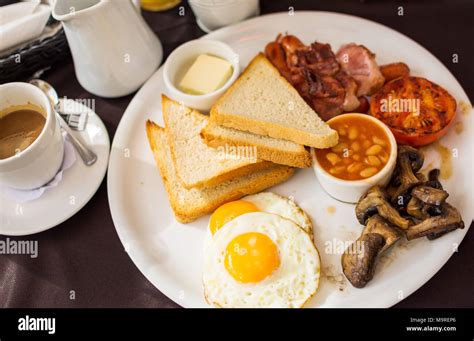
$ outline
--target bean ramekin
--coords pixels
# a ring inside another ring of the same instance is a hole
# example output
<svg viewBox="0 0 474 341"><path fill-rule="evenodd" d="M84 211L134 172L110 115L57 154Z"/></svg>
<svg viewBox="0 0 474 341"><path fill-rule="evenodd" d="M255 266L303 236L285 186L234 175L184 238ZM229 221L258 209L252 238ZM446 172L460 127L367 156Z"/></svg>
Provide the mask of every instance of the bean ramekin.
<svg viewBox="0 0 474 341"><path fill-rule="evenodd" d="M382 169L372 176L365 179L357 180L345 180L332 175L321 166L316 156L316 152L313 147L311 150L313 161L313 168L321 186L329 195L338 200L349 203L356 203L364 193L365 194L373 185L386 185L390 179L396 165L397 153L397 144L394 135L386 125L379 120L369 115L357 113L349 113L334 117L326 122L329 124L349 115L353 116L355 115L363 119L369 120L373 122L383 129L390 143L390 153L388 161Z"/></svg>

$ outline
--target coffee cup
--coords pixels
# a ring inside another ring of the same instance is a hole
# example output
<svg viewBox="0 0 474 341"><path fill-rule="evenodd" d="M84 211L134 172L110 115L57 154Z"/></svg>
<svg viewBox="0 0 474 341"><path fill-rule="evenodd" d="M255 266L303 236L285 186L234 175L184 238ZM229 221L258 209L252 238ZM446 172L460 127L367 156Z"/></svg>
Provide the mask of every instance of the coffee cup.
<svg viewBox="0 0 474 341"><path fill-rule="evenodd" d="M54 178L61 166L64 154L64 142L58 122L48 97L38 88L28 83L15 82L0 85L0 184L16 189L27 190L35 189L44 185Z"/></svg>

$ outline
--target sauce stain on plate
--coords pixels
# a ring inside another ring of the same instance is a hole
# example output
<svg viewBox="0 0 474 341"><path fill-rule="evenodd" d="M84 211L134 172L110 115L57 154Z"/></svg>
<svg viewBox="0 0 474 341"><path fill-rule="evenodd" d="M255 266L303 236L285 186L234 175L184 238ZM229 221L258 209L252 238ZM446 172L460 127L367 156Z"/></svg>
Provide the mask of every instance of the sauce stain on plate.
<svg viewBox="0 0 474 341"><path fill-rule="evenodd" d="M438 153L440 158L440 178L444 180L448 180L452 175L453 171L452 158L452 154L451 150L447 147L438 142L433 144L433 145Z"/></svg>
<svg viewBox="0 0 474 341"><path fill-rule="evenodd" d="M420 149L425 155L429 149L432 149L438 153L440 162L438 167L440 170L440 179L445 180L450 179L453 173L453 159L452 161L453 154L453 150L443 145L439 142L435 142L428 146L420 148ZM435 168L432 161L424 169L428 171Z"/></svg>
<svg viewBox="0 0 474 341"><path fill-rule="evenodd" d="M459 104L459 111L460 111L462 115L466 115L470 113L472 109L472 107L470 103L464 101L460 101Z"/></svg>
<svg viewBox="0 0 474 341"><path fill-rule="evenodd" d="M463 122L457 122L455 125L454 129L455 129L456 134L458 134L458 135L462 133L464 129L464 127Z"/></svg>

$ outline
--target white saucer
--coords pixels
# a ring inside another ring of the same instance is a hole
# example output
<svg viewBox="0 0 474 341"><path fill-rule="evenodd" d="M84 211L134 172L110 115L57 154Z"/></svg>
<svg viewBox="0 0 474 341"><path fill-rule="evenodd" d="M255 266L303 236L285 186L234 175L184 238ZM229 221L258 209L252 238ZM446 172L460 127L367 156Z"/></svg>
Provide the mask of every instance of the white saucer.
<svg viewBox="0 0 474 341"><path fill-rule="evenodd" d="M77 153L75 163L63 173L63 178L57 187L48 190L38 199L22 203L17 202L5 193L0 190L0 234L14 236L28 235L44 231L58 225L78 212L94 195L101 183L105 175L108 163L110 147L110 141L106 128L98 115L86 106L76 102L72 105L66 106L70 111L87 112L88 114L86 130L75 133L81 136L83 140L98 155L98 159L94 165L87 167ZM73 101L69 99L65 101Z"/></svg>

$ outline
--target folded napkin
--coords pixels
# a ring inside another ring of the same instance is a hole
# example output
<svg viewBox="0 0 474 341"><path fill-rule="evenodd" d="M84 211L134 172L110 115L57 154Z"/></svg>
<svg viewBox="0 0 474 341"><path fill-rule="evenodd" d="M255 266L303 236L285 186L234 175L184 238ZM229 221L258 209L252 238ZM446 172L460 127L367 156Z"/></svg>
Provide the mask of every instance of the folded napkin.
<svg viewBox="0 0 474 341"><path fill-rule="evenodd" d="M0 52L8 49L20 44L34 39L41 35L51 14L51 6L43 4L41 4L40 0L28 0L0 7Z"/></svg>

